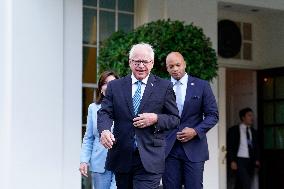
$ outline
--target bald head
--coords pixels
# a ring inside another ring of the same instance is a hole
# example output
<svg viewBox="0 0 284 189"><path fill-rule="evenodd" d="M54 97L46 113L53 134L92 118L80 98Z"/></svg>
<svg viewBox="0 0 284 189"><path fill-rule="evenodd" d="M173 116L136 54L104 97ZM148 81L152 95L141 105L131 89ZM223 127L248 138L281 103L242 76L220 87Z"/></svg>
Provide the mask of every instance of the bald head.
<svg viewBox="0 0 284 189"><path fill-rule="evenodd" d="M184 59L182 55L178 52L172 52L168 54L166 58L166 62L171 61L173 59L178 59L183 60L184 63Z"/></svg>
<svg viewBox="0 0 284 189"><path fill-rule="evenodd" d="M185 74L185 72L186 64L182 55L178 52L172 52L168 54L166 60L166 64L167 70L172 77L177 80L181 79Z"/></svg>

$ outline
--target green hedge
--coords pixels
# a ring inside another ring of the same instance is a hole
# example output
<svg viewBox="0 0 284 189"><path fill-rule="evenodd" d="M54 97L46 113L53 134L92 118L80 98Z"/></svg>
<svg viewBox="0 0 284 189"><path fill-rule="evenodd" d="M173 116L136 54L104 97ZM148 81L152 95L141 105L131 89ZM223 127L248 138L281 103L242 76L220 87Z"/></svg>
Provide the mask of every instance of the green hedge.
<svg viewBox="0 0 284 189"><path fill-rule="evenodd" d="M182 21L161 20L148 23L137 28L130 33L126 33L122 31L115 32L106 40L102 44L102 48L100 49L99 64L100 72L107 70L114 70L121 76L127 75L130 71L128 63L128 53L132 45L141 42L148 43L152 45L155 51L155 64L152 73L164 78L168 78L169 76L166 70L165 61L167 54L173 51L179 51L184 57L187 64L187 72L191 75L207 80L210 80L216 76L218 67L217 62L216 53L212 46L209 38L205 36L202 29L192 24L186 25Z"/></svg>

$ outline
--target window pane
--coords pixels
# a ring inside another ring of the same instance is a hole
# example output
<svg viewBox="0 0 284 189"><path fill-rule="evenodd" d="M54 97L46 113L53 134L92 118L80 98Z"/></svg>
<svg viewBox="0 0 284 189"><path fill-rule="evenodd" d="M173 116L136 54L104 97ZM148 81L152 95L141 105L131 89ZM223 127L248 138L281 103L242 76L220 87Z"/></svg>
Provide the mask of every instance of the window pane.
<svg viewBox="0 0 284 189"><path fill-rule="evenodd" d="M96 79L97 73L97 69L96 62L97 54L97 50L96 48L88 47L83 47L83 83L94 83L94 85L97 81Z"/></svg>
<svg viewBox="0 0 284 189"><path fill-rule="evenodd" d="M108 37L114 32L115 32L115 14L112 12L101 11L100 14L100 41L102 41L106 39Z"/></svg>
<svg viewBox="0 0 284 189"><path fill-rule="evenodd" d="M282 102L277 102L275 105L275 109L276 107L275 111L276 123L279 124L284 124L284 101L280 101Z"/></svg>
<svg viewBox="0 0 284 189"><path fill-rule="evenodd" d="M115 0L100 0L100 8L116 9L115 8Z"/></svg>
<svg viewBox="0 0 284 189"><path fill-rule="evenodd" d="M276 77L275 80L275 97L278 98L284 98L284 76L280 77Z"/></svg>
<svg viewBox="0 0 284 189"><path fill-rule="evenodd" d="M97 28L97 18L96 14L97 14L96 10L87 8L84 8L83 11L83 43L86 44L96 44Z"/></svg>
<svg viewBox="0 0 284 189"><path fill-rule="evenodd" d="M264 124L273 124L274 122L274 107L272 102L265 102L267 103L263 103L263 118Z"/></svg>
<svg viewBox="0 0 284 189"><path fill-rule="evenodd" d="M275 148L282 149L284 149L284 127L277 127L279 128L275 128Z"/></svg>
<svg viewBox="0 0 284 189"><path fill-rule="evenodd" d="M273 99L273 82L274 82L273 78L264 78L263 83L263 95L262 93L263 99Z"/></svg>
<svg viewBox="0 0 284 189"><path fill-rule="evenodd" d="M267 149L273 149L274 147L274 143L273 130L274 132L273 128L264 128L264 148Z"/></svg>
<svg viewBox="0 0 284 189"><path fill-rule="evenodd" d="M93 6L97 6L97 0L83 0L83 5Z"/></svg>
<svg viewBox="0 0 284 189"><path fill-rule="evenodd" d="M133 28L133 15L126 14L120 13L118 15L118 29L121 30L125 31L126 32L130 32Z"/></svg>
<svg viewBox="0 0 284 189"><path fill-rule="evenodd" d="M83 100L82 105L83 103L82 110L82 123L84 124L88 123L87 122L88 106L93 102L94 96L94 88L85 88L87 87L83 88L82 94L82 96L83 94L82 99L83 97L82 102Z"/></svg>
<svg viewBox="0 0 284 189"><path fill-rule="evenodd" d="M134 0L118 0L118 10L125 11L134 12Z"/></svg>

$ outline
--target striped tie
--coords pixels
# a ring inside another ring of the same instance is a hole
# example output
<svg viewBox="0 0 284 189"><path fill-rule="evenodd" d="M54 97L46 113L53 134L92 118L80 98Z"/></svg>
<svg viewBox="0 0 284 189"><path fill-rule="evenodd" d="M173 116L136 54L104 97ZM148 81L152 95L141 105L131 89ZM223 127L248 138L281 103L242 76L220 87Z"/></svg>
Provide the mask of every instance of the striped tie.
<svg viewBox="0 0 284 189"><path fill-rule="evenodd" d="M134 114L137 115L141 100L141 88L142 82L138 80L136 83L137 84L137 88L133 97L133 102ZM134 136L134 150L136 150L137 146L137 138L135 134Z"/></svg>
<svg viewBox="0 0 284 189"><path fill-rule="evenodd" d="M141 89L142 81L137 81L136 84L137 84L137 88L133 97L133 102L134 114L137 115L141 100Z"/></svg>

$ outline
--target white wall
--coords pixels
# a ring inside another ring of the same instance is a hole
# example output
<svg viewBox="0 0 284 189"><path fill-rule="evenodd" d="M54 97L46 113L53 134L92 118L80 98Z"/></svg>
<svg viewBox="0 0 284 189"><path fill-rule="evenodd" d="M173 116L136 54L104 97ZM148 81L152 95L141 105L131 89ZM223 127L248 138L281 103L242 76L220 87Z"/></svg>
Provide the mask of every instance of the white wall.
<svg viewBox="0 0 284 189"><path fill-rule="evenodd" d="M264 0L217 0L218 2L222 2L238 4L249 6L257 7L261 7L271 9L280 10L284 10L284 1L282 0L268 0L270 1Z"/></svg>
<svg viewBox="0 0 284 189"><path fill-rule="evenodd" d="M235 67L239 66L240 67L251 68L255 68L253 69L259 68L265 64L267 58L266 57L266 53L262 51L264 51L265 44L263 39L265 36L265 32L263 29L262 17L255 13L249 13L239 12L233 11L219 10L218 15L218 19L220 20L225 19L229 19L233 21L240 22L244 22L251 23L252 25L252 61L243 60L237 59L225 59L221 57L220 56L218 60L221 66L230 67L230 66Z"/></svg>
<svg viewBox="0 0 284 189"><path fill-rule="evenodd" d="M4 29L0 33L1 42L0 46L1 52L1 72L0 82L4 87L0 97L1 131L1 161L0 188L6 189L23 188L21 189L36 188L48 189L79 188L80 178L77 167L79 160L81 116L81 24L81 7L79 1L68 1L51 0L45 1L31 0L27 1L15 0L3 0L0 5L0 19L4 24Z"/></svg>
<svg viewBox="0 0 284 189"><path fill-rule="evenodd" d="M1 40L0 47L0 155L0 188L4 189L9 187L11 175L10 162L11 162L10 158L11 134L10 136L11 131L10 127L11 123L12 110L11 109L12 104L11 98L12 100L12 89L11 84L12 80L12 76L11 43L10 43L12 39L11 34L11 28L12 30L11 21L11 2L7 1L0 1L0 42Z"/></svg>
<svg viewBox="0 0 284 189"><path fill-rule="evenodd" d="M243 60L237 59L225 59L220 56L218 60L221 66L228 67L242 68L255 69L263 69L284 66L284 53L283 55L284 47L284 11L274 10L262 9L258 12L240 11L219 9L218 14L218 20L227 19L239 22L247 22L252 24L252 61Z"/></svg>
<svg viewBox="0 0 284 189"><path fill-rule="evenodd" d="M284 15L284 11L280 12L279 12L265 16L262 18L263 22L263 28L265 37L264 40L264 48L263 52L267 55L266 60L266 61L263 66L265 68L279 67L283 67L284 65Z"/></svg>

